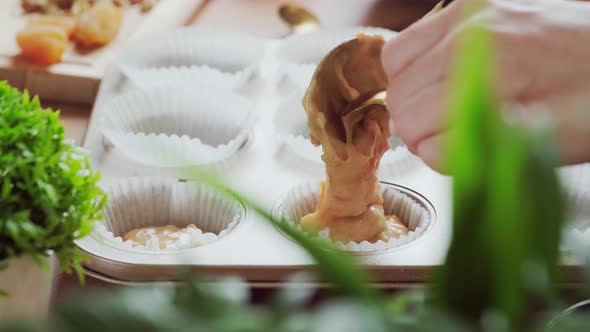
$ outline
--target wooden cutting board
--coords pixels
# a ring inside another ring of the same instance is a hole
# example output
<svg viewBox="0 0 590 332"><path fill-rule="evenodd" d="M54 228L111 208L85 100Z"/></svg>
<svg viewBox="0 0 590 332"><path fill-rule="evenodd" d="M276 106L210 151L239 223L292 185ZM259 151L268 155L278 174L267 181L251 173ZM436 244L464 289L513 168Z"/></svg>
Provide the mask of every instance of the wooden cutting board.
<svg viewBox="0 0 590 332"><path fill-rule="evenodd" d="M161 0L149 13L141 13L137 5L126 9L124 19L117 38L107 46L88 53L79 53L72 44L63 57L61 63L46 67L40 67L30 63L21 57L19 49L15 39L17 32L25 26L30 17L23 14L20 8L20 0L0 0L0 28L2 32L0 36L0 80L7 80L16 87L21 89L25 88L45 100L73 103L92 103L96 95L100 81L107 66L118 54L128 41L161 30L187 24L196 13L206 4L207 0Z"/></svg>

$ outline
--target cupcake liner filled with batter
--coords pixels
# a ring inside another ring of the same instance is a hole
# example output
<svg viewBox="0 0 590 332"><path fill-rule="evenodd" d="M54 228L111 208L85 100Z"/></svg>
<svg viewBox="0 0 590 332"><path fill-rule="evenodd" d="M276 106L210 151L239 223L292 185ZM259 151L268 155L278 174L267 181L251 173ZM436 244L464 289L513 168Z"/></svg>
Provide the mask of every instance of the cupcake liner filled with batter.
<svg viewBox="0 0 590 332"><path fill-rule="evenodd" d="M351 241L344 243L340 241L332 241L342 250L354 252L374 252L399 247L417 239L433 226L435 219L434 212L429 202L419 195L407 189L392 184L381 182L381 193L383 197L383 205L384 213L389 216L396 216L398 221L406 228L407 232L400 232L398 237L390 237L386 240L377 240L373 242L366 241L356 242ZM319 201L321 181L313 181L294 187L276 203L274 210L274 217L283 222L293 223L299 227L302 218L315 211ZM326 238L330 238L330 229L322 229L315 235Z"/></svg>
<svg viewBox="0 0 590 332"><path fill-rule="evenodd" d="M99 240L125 250L163 252L192 249L218 241L235 229L245 216L245 209L239 202L226 196L205 185L194 182L183 182L168 178L154 177L136 177L108 185L106 191L109 195L109 201L104 210L104 220L96 225L93 236Z"/></svg>

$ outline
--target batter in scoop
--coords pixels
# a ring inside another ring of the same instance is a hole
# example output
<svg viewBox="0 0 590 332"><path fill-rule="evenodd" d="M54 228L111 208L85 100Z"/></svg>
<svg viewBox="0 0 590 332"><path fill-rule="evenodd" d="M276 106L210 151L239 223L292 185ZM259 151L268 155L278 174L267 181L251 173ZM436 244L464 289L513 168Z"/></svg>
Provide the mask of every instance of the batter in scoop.
<svg viewBox="0 0 590 332"><path fill-rule="evenodd" d="M325 163L326 177L320 188L320 196L315 212L305 216L299 221L304 230L314 233L329 227L331 239L345 243L366 241L373 242L398 237L407 233L409 229L395 216L385 216L380 186L376 174L380 159L389 148L388 138L390 137L389 114L383 105L375 105L363 112L345 112L361 99L385 88L387 83L381 63L380 54L384 42L381 36L359 35L356 40L334 50L320 63L304 97L303 104L308 117L308 125L313 144L322 146L323 152L322 159Z"/></svg>

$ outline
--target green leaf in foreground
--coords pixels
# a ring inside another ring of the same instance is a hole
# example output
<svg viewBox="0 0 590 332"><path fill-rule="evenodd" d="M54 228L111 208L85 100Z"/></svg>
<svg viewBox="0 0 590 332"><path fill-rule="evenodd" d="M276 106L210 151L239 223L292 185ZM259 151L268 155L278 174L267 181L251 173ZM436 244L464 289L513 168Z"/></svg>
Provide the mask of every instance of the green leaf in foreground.
<svg viewBox="0 0 590 332"><path fill-rule="evenodd" d="M588 331L590 324L590 314L587 312L567 312L562 315L557 317L555 320L551 321L543 331L550 332L583 332Z"/></svg>
<svg viewBox="0 0 590 332"><path fill-rule="evenodd" d="M439 271L436 298L439 306L477 323L483 317L497 317L513 328L519 327L532 299L545 301L550 298L556 272L562 215L559 185L554 171L555 155L549 135L543 131L532 131L525 127L508 125L500 118L501 110L493 94L493 49L490 37L485 30L475 27L467 30L462 38L449 102L454 127L450 144L450 169L453 174L453 238L444 268Z"/></svg>
<svg viewBox="0 0 590 332"><path fill-rule="evenodd" d="M476 320L486 308L493 295L490 285L491 265L490 249L485 241L486 235L484 220L486 213L486 200L487 180L494 125L498 120L494 119L496 106L491 95L491 63L492 51L488 35L483 30L473 29L467 31L461 42L457 64L453 78L449 104L454 128L452 132L449 168L453 174L453 240L449 249L445 266L438 274L438 286L436 290L437 301L448 310Z"/></svg>
<svg viewBox="0 0 590 332"><path fill-rule="evenodd" d="M317 270L323 278L331 283L344 294L360 299L370 301L377 300L377 291L370 285L370 279L367 274L356 262L350 255L338 250L330 243L322 239L310 236L297 228L290 223L275 219L268 211L257 204L228 187L214 174L201 169L194 168L190 173L190 178L206 184L240 201L247 207L254 211L270 222L300 245L312 256L316 263Z"/></svg>

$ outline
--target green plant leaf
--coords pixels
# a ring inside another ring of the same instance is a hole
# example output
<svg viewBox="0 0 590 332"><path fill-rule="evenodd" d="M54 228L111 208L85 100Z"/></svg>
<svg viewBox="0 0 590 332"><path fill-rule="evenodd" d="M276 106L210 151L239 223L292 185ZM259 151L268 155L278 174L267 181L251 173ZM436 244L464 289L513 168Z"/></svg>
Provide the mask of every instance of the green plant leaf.
<svg viewBox="0 0 590 332"><path fill-rule="evenodd" d="M590 314L586 313L570 313L560 317L557 320L553 321L545 327L544 331L549 332L586 332L590 326Z"/></svg>
<svg viewBox="0 0 590 332"><path fill-rule="evenodd" d="M424 289L416 289L403 292L389 299L385 302L387 313L396 317L411 317L413 319L426 308L426 294Z"/></svg>
<svg viewBox="0 0 590 332"><path fill-rule="evenodd" d="M397 319L395 323L395 329L390 329L393 331L416 332L476 332L477 330L474 326L467 323L456 317L449 312L444 311L433 308L427 308L419 314L415 319L409 321L405 321L402 319Z"/></svg>
<svg viewBox="0 0 590 332"><path fill-rule="evenodd" d="M378 294L374 288L370 286L370 279L366 273L354 260L350 255L338 250L330 243L325 240L315 237L310 236L292 225L292 223L274 219L270 212L260 206L249 199L236 192L224 184L215 174L199 168L193 168L190 173L190 178L209 185L218 190L240 201L247 207L260 215L265 219L270 222L300 245L312 256L316 263L315 267L321 276L332 283L338 289L345 294L372 302L378 300Z"/></svg>
<svg viewBox="0 0 590 332"><path fill-rule="evenodd" d="M439 271L435 297L440 307L476 322L489 313L507 321L510 328L518 329L532 297L545 303L552 297L552 285L555 280L562 215L560 192L554 169L556 155L547 131L532 131L526 127L506 124L501 118L501 106L497 105L492 88L494 64L492 43L487 32L482 27L471 27L461 37L460 51L453 79L451 98L449 103L454 127L450 144L450 169L453 174L453 238L444 267Z"/></svg>
<svg viewBox="0 0 590 332"><path fill-rule="evenodd" d="M453 238L447 256L445 266L437 274L436 300L443 308L472 319L478 319L491 301L493 295L491 287L491 248L486 240L487 236L484 221L486 209L486 193L488 182L488 172L494 126L497 121L494 117L496 107L491 93L492 71L492 49L488 34L481 29L471 28L461 38L451 89L449 104L454 129L451 133L449 169L453 172Z"/></svg>
<svg viewBox="0 0 590 332"><path fill-rule="evenodd" d="M0 83L0 260L23 254L27 254L38 257L51 249L58 254L63 270L70 271L71 264L78 271L84 255L68 249L74 246L74 240L88 233L92 223L100 219L100 212L106 200L105 194L97 187L99 175L90 170L87 156L69 140L64 139L64 126L59 120L59 113L41 107L38 97L30 98L28 92L20 92L4 82Z"/></svg>
<svg viewBox="0 0 590 332"><path fill-rule="evenodd" d="M43 331L45 330L41 327L30 322L9 322L5 324L3 325L5 326L0 326L0 332L38 332Z"/></svg>

